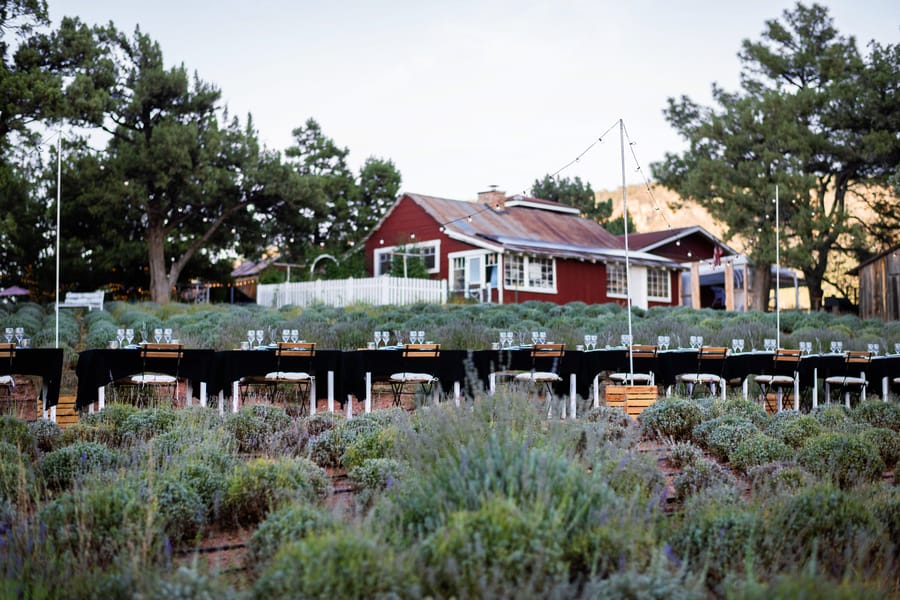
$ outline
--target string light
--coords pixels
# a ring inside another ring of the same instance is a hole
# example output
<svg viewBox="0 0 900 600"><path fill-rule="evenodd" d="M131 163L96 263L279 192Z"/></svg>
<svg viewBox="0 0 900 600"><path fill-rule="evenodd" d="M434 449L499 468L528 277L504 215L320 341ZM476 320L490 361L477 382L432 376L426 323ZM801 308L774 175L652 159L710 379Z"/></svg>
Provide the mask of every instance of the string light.
<svg viewBox="0 0 900 600"><path fill-rule="evenodd" d="M623 120L622 124L626 139L629 141L629 147L634 161L637 166L637 171L640 172L646 190L654 206L654 211L662 216L667 228L671 230L672 226L665 214L660 208L651 188L648 180L643 172L634 150L635 143L631 141L631 140Z"/></svg>

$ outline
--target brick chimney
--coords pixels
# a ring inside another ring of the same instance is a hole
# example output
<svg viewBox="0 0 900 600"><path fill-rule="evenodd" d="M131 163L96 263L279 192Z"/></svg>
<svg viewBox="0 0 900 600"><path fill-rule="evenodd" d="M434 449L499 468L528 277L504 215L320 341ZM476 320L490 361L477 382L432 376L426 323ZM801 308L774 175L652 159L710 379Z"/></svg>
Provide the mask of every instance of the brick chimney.
<svg viewBox="0 0 900 600"><path fill-rule="evenodd" d="M491 190L478 193L478 202L489 204L493 210L503 210L505 207L505 203L506 197L505 192L497 190L495 186L490 186Z"/></svg>

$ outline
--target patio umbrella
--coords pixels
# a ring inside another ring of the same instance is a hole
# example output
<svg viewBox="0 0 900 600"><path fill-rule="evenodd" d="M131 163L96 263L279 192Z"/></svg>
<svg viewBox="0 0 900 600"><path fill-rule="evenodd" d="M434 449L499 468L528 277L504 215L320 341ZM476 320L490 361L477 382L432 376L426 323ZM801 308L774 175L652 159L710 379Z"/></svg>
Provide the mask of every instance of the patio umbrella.
<svg viewBox="0 0 900 600"><path fill-rule="evenodd" d="M0 290L0 297L6 297L28 295L31 293L27 290L18 286L10 286L10 287Z"/></svg>

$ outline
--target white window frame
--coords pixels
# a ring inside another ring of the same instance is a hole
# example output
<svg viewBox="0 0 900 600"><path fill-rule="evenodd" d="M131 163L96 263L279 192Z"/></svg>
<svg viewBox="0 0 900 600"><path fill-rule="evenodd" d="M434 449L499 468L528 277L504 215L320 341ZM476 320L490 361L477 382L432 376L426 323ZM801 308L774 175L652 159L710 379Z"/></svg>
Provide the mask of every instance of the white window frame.
<svg viewBox="0 0 900 600"><path fill-rule="evenodd" d="M611 262L606 264L606 296L612 298L627 298L628 284L626 265L623 263ZM617 271L621 270L621 284L623 291L613 291L610 283L612 279L613 270Z"/></svg>
<svg viewBox="0 0 900 600"><path fill-rule="evenodd" d="M518 254L508 254L504 254L502 278L504 289L511 290L526 291L530 292L552 294L557 294L557 267L555 258L542 256L533 256ZM532 279L531 274L537 268L543 270L541 266L544 261L549 262L551 280L547 286L539 286L532 285ZM507 279L507 270L510 266L510 259L522 259L522 265L521 278L524 283L520 285Z"/></svg>
<svg viewBox="0 0 900 600"><path fill-rule="evenodd" d="M434 266L426 270L430 274L435 274L440 272L440 240L431 240L423 242L415 242L400 246L383 246L375 249L373 255L373 271L375 276L380 276L386 274L381 272L381 268L382 256L386 254L393 254L403 249L409 250L412 249L433 249L434 253ZM402 276L402 274L393 274L396 276Z"/></svg>
<svg viewBox="0 0 900 600"><path fill-rule="evenodd" d="M672 294L671 273L669 269L648 267L647 272L647 291L649 300L667 302L671 302ZM666 295L653 295L654 287L654 283L651 278L655 276L661 277L665 283Z"/></svg>
<svg viewBox="0 0 900 600"><path fill-rule="evenodd" d="M482 282L484 286L491 285L486 280L486 276L488 264L488 257L492 255L496 257L496 261L492 266L499 268L499 258L496 252L490 251L477 250L473 251L465 251L450 253L447 256L450 289L457 292L468 291L469 282L472 278L469 271L471 263L469 260L476 257L481 259L478 273L476 279ZM463 272L464 289L458 289L456 286L456 271L454 263L457 259L464 261Z"/></svg>

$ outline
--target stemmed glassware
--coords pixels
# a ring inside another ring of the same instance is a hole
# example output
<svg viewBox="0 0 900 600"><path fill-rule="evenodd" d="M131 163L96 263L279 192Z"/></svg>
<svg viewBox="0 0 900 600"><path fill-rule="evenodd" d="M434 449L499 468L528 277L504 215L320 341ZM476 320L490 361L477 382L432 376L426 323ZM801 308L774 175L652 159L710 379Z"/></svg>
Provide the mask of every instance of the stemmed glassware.
<svg viewBox="0 0 900 600"><path fill-rule="evenodd" d="M249 329L251 330L247 330L247 336L249 343L251 350L254 346L255 337L256 333L255 330Z"/></svg>
<svg viewBox="0 0 900 600"><path fill-rule="evenodd" d="M122 348L125 337L125 328L117 328L116 333L117 347Z"/></svg>
<svg viewBox="0 0 900 600"><path fill-rule="evenodd" d="M290 332L290 342L295 343L299 341L299 330L297 329L291 329Z"/></svg>
<svg viewBox="0 0 900 600"><path fill-rule="evenodd" d="M161 340L163 335L163 329L161 328L154 328L153 333L155 342L159 344Z"/></svg>
<svg viewBox="0 0 900 600"><path fill-rule="evenodd" d="M740 350L743 340L744 339L737 338L733 338L732 341L732 349L734 353L738 353Z"/></svg>
<svg viewBox="0 0 900 600"><path fill-rule="evenodd" d="M6 341L7 343L11 343L14 333L14 329L11 327L6 327L5 330L5 335Z"/></svg>
<svg viewBox="0 0 900 600"><path fill-rule="evenodd" d="M531 337L532 345L537 345L535 344L539 343L540 338L539 335L540 335L538 331L532 331L531 333Z"/></svg>
<svg viewBox="0 0 900 600"><path fill-rule="evenodd" d="M895 354L900 354L900 343L895 343L894 346L894 350Z"/></svg>
<svg viewBox="0 0 900 600"><path fill-rule="evenodd" d="M691 335L690 338L690 345L692 349L699 349L703 344L703 337L699 336Z"/></svg>
<svg viewBox="0 0 900 600"><path fill-rule="evenodd" d="M777 340L772 338L764 338L764 347L765 351L770 352L774 352L776 348L777 344Z"/></svg>
<svg viewBox="0 0 900 600"><path fill-rule="evenodd" d="M878 356L878 355L880 351L880 347L878 343L868 343L867 346L867 350L874 356Z"/></svg>
<svg viewBox="0 0 900 600"><path fill-rule="evenodd" d="M263 344L264 338L264 330L258 328L255 332L255 338L258 343L259 347Z"/></svg>
<svg viewBox="0 0 900 600"><path fill-rule="evenodd" d="M165 343L171 343L173 336L173 332L172 328L165 328L163 331L163 335Z"/></svg>
<svg viewBox="0 0 900 600"><path fill-rule="evenodd" d="M24 337L24 328L22 327L16 327L15 330L15 336L18 345L21 345L21 342Z"/></svg>
<svg viewBox="0 0 900 600"><path fill-rule="evenodd" d="M842 341L830 341L830 349L831 353L842 353L843 349L843 345Z"/></svg>
<svg viewBox="0 0 900 600"><path fill-rule="evenodd" d="M670 343L670 336L666 335L662 335L657 337L657 344L660 349L664 350L668 350Z"/></svg>
<svg viewBox="0 0 900 600"><path fill-rule="evenodd" d="M540 331L539 334L539 343L544 345L547 341L547 336L546 331Z"/></svg>
<svg viewBox="0 0 900 600"><path fill-rule="evenodd" d="M132 343L134 339L135 333L133 328L126 328L125 331L125 338L129 346L133 344Z"/></svg>
<svg viewBox="0 0 900 600"><path fill-rule="evenodd" d="M620 337L620 345L627 348L631 345L633 339L631 335L626 334L622 334Z"/></svg>
<svg viewBox="0 0 900 600"><path fill-rule="evenodd" d="M812 350L812 341L802 341L798 343L801 354L807 354L805 355L811 354Z"/></svg>
<svg viewBox="0 0 900 600"><path fill-rule="evenodd" d="M291 338L290 331L289 329L283 329L281 333L282 342L287 343L289 342Z"/></svg>

